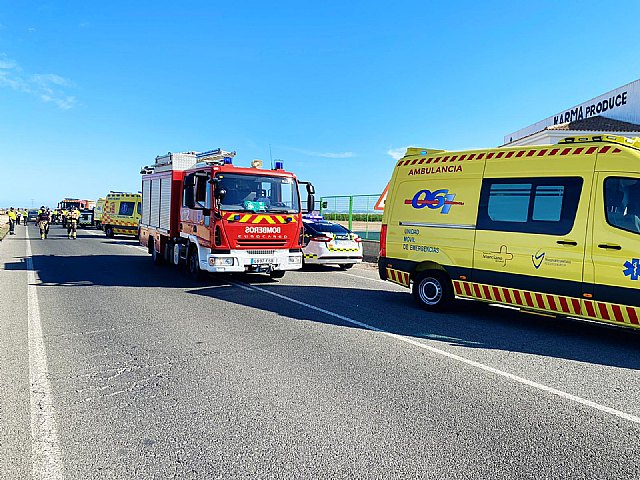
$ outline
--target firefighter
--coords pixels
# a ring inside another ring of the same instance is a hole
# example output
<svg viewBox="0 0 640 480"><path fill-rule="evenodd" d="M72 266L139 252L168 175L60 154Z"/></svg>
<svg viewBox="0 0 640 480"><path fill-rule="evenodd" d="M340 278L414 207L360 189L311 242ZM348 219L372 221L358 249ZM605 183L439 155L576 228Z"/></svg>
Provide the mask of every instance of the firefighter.
<svg viewBox="0 0 640 480"><path fill-rule="evenodd" d="M9 219L9 234L11 235L15 235L15 226L17 215L14 209L14 207L11 207L8 213Z"/></svg>
<svg viewBox="0 0 640 480"><path fill-rule="evenodd" d="M76 239L77 233L77 224L80 217L80 210L70 207L67 213L66 218L66 224L67 228L68 238L71 239L71 238Z"/></svg>
<svg viewBox="0 0 640 480"><path fill-rule="evenodd" d="M16 216L16 224L19 225L21 224L22 212L19 208L15 210Z"/></svg>
<svg viewBox="0 0 640 480"><path fill-rule="evenodd" d="M25 209L23 212L23 223L26 227L27 224L28 216L28 211Z"/></svg>
<svg viewBox="0 0 640 480"><path fill-rule="evenodd" d="M46 239L48 235L51 219L51 215L49 210L43 207L38 215L37 222L36 222L39 228L40 232L40 236L42 240Z"/></svg>

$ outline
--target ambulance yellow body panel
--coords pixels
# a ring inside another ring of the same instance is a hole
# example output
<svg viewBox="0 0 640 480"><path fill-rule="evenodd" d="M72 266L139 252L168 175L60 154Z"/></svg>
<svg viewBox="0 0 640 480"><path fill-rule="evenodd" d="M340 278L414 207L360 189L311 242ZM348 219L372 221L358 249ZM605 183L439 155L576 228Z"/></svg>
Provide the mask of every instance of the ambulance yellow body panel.
<svg viewBox="0 0 640 480"><path fill-rule="evenodd" d="M101 221L102 227L107 237L112 237L115 235L125 235L138 236L138 229L141 216L141 194L133 193L112 192L106 196Z"/></svg>
<svg viewBox="0 0 640 480"><path fill-rule="evenodd" d="M106 198L105 198L100 197L96 202L94 209L94 223L96 227L96 228L100 229L102 224L102 217L106 200Z"/></svg>
<svg viewBox="0 0 640 480"><path fill-rule="evenodd" d="M614 136L570 137L556 145L502 148L456 152L433 151L413 148L397 163L391 180L383 218L379 272L381 278L412 288L415 300L426 309L440 309L456 296L512 305L525 309L584 318L637 328L640 324L640 140Z"/></svg>

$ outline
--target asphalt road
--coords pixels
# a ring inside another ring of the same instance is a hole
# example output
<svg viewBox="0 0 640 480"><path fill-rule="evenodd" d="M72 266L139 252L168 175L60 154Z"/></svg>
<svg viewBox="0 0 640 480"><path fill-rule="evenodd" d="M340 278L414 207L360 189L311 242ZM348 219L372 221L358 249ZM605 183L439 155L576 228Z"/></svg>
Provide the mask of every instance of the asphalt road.
<svg viewBox="0 0 640 480"><path fill-rule="evenodd" d="M173 268L153 266L148 255L127 238L106 239L100 232L80 231L78 240L67 240L61 228L54 226L49 239L41 241L32 225L0 241L0 476L7 479L324 478L426 478L441 479L640 478L640 334L573 321L549 318L467 301L458 301L451 312L431 315L417 308L407 290L378 280L374 267L360 266L345 273L331 268L289 273L277 283L259 275L219 276L198 284Z"/></svg>

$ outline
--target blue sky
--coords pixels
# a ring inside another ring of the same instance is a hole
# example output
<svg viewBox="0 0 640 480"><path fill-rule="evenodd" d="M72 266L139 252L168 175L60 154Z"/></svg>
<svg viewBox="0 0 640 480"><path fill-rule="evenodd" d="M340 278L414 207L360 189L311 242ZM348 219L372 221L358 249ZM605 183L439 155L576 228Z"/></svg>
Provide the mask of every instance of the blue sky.
<svg viewBox="0 0 640 480"><path fill-rule="evenodd" d="M110 190L139 191L139 168L166 151L205 150L218 147L237 151L236 163L248 165L253 158L269 159L269 147L300 179L313 181L319 195L380 193L388 181L397 152L409 145L449 150L500 145L503 135L640 77L636 56L640 42L635 20L640 15L640 2L616 2L614 10L599 2L344 1L304 2L224 1L14 1L0 1L0 206L54 205L62 197L98 198Z"/></svg>

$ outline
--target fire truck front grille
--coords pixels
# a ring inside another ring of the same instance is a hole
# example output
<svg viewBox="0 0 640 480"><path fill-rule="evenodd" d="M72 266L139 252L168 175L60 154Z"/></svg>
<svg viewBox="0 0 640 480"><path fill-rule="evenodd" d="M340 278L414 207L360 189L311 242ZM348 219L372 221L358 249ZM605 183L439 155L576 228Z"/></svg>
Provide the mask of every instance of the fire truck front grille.
<svg viewBox="0 0 640 480"><path fill-rule="evenodd" d="M252 248L261 247L271 248L278 247L284 247L287 243L286 239L243 239L237 241L238 247L254 247ZM263 253L263 251L260 252Z"/></svg>
<svg viewBox="0 0 640 480"><path fill-rule="evenodd" d="M261 254L268 255L274 255L276 252L276 250L247 250L247 254L252 255L263 255Z"/></svg>

